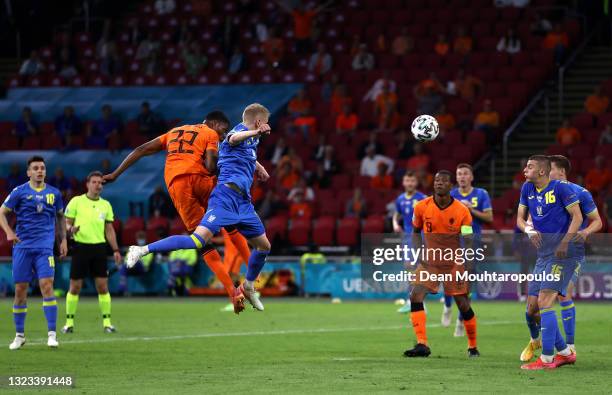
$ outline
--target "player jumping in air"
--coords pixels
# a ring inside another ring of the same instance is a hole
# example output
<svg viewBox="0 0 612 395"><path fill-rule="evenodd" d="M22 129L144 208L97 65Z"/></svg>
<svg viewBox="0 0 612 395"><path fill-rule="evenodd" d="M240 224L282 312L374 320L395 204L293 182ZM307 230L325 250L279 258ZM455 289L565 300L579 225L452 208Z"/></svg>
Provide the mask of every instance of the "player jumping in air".
<svg viewBox="0 0 612 395"><path fill-rule="evenodd" d="M116 170L103 178L107 182L113 182L127 169L141 158L165 150L167 154L164 173L165 181L172 201L188 231L193 233L206 210L210 195L215 185L216 180L219 137L223 135L229 127L229 121L223 112L213 111L207 115L204 123L195 125L185 125L174 128L165 134L142 145L130 153ZM206 245L203 250L203 259L223 284L236 310L243 310L243 298L234 285L223 264L220 255L212 245ZM240 253L244 261L249 261L250 251L245 239L233 227L227 227L229 237Z"/></svg>
<svg viewBox="0 0 612 395"><path fill-rule="evenodd" d="M578 196L567 181L549 180L551 164L548 157L541 155L530 156L524 171L527 182L523 183L517 214L517 227L528 235L537 249L538 256L533 275L551 275L556 277L529 282L526 318L533 338L538 330L534 317L539 308L541 318L542 354L535 362L522 365L522 369L533 370L550 369L575 362L576 357L561 335L553 306L558 294L565 296L567 287L581 258L581 254L575 243L569 243L577 234L583 219L580 209ZM527 224L527 214L531 215L533 226ZM559 352L554 355L555 347Z"/></svg>
<svg viewBox="0 0 612 395"><path fill-rule="evenodd" d="M54 239L56 234L55 224L57 218L60 259L67 255L66 227L63 211L64 207L60 191L45 183L46 169L44 159L38 155L28 159L27 168L28 182L13 189L0 208L0 225L5 232L8 241L13 243L12 260L13 277L15 285L15 292L13 314L16 331L16 337L9 346L10 350L17 350L25 344L25 320L27 312L27 300L28 286L35 274L38 278L43 300L43 311L47 321L48 333L47 345L54 348L59 346L56 334L57 304L53 288L55 262L53 252ZM16 234L8 223L6 216L11 211L16 213L17 225Z"/></svg>
<svg viewBox="0 0 612 395"><path fill-rule="evenodd" d="M417 342L414 348L404 351L404 357L428 357L431 352L427 344L426 323L426 315L422 304L427 293L437 293L439 288L440 280L433 281L421 275L451 275L452 279L443 282L445 294L453 296L463 317L468 339L468 357L479 357L476 338L477 332L476 317L472 309L468 295L469 289L469 283L456 278L457 274L466 272L465 262L460 262L456 259L445 259L434 251L450 249L456 251L461 248L461 235L470 237L472 233L472 217L469 210L465 206L450 195L452 184L452 175L449 171L441 170L434 177L434 195L419 202L414 208L413 225L413 245L421 245L421 231L424 231L425 247L428 255L418 266L410 298L411 306L411 319Z"/></svg>
<svg viewBox="0 0 612 395"><path fill-rule="evenodd" d="M567 289L565 296L559 295L558 297L561 307L562 322L564 329L566 343L574 353L576 352L574 343L576 319L576 311L573 299L573 293L580 271L581 266L585 263L585 252L584 247L577 246L579 255L578 259L578 263ZM577 194L579 200L580 210L583 217L583 222L577 234L583 242L587 240L590 235L599 231L602 227L602 222L597 209L590 192L579 185L568 182L573 191ZM528 326L531 334L531 340L521 354L520 361L527 362L533 358L535 350L541 348L540 331L540 317L537 313L533 316L526 314ZM549 176L551 180L556 180L567 181L567 176L571 171L571 163L565 156L559 155L548 156L551 162L551 171Z"/></svg>
<svg viewBox="0 0 612 395"><path fill-rule="evenodd" d="M412 222L414 208L418 202L428 197L416 189L418 186L418 180L414 172L408 171L403 175L402 184L404 188L404 192L396 198L395 203L396 210L393 216L393 230L397 233L404 233L404 243L412 246L412 235L413 231ZM398 313L410 313L409 294L407 303L398 309Z"/></svg>
<svg viewBox="0 0 612 395"><path fill-rule="evenodd" d="M480 243L480 239L483 223L489 223L493 222L493 212L489 195L485 189L473 187L472 185L474 178L472 166L466 163L460 163L456 169L456 179L458 186L451 191L451 196L456 199L467 207L472 215L473 221L472 226L474 234L473 240L474 242L473 248L478 248ZM452 312L452 297L445 295L445 305L443 311L441 320L442 326L447 327L450 325ZM456 322L454 337L460 337L464 336L463 316L459 312Z"/></svg>
<svg viewBox="0 0 612 395"><path fill-rule="evenodd" d="M166 252L178 249L203 248L222 227L234 224L240 233L244 235L255 248L249 259L245 282L238 289L256 310L263 311L264 307L254 287L254 283L263 267L271 248L264 227L251 202L250 191L255 171L260 175L268 176L265 170L257 161L256 151L260 136L270 134L270 126L267 124L270 112L261 104L251 104L243 111L243 121L227 134L220 146L218 163L219 171L218 182L210 197L207 210L192 236L172 236L142 247L138 246L130 246L125 263L129 268L136 263L140 257L148 253Z"/></svg>

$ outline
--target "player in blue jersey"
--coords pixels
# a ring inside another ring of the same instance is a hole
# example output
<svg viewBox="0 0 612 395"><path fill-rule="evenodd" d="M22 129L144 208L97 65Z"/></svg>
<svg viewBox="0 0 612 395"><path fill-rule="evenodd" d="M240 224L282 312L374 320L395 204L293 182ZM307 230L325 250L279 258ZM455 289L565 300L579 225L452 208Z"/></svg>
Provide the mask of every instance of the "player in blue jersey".
<svg viewBox="0 0 612 395"><path fill-rule="evenodd" d="M456 169L456 180L458 186L451 191L451 196L462 203L469 209L473 219L472 226L474 235L473 242L475 243L473 247L478 249L478 245L482 231L483 223L493 223L493 212L489 195L485 189L473 187L474 176L472 166L466 163L460 163ZM453 298L445 294L444 299L444 305L441 321L442 326L448 327L451 321ZM462 337L465 333L463 322L463 318L459 312L456 322L454 337Z"/></svg>
<svg viewBox="0 0 612 395"><path fill-rule="evenodd" d="M553 306L558 294L565 295L567 287L576 268L580 255L576 245L570 241L576 236L583 219L577 195L567 181L549 180L551 165L548 157L540 155L530 157L524 170L526 181L522 186L519 206L517 212L517 225L520 230L526 233L537 249L537 259L533 274L539 277L529 283L526 316L530 324L539 308L541 318L542 354L535 362L522 365L522 369L533 370L550 369L575 362L576 356L567 345L560 332L555 311ZM533 225L529 226L527 222L527 214L531 215ZM554 355L555 347L559 352Z"/></svg>
<svg viewBox="0 0 612 395"><path fill-rule="evenodd" d="M28 159L27 168L28 182L13 189L0 208L0 225L6 234L7 240L13 243L12 260L12 268L15 291L13 313L16 335L9 348L15 351L25 345L25 321L27 310L27 299L28 287L34 276L38 279L43 299L43 310L48 324L48 339L47 343L49 347L58 347L56 332L57 304L53 289L54 271L55 264L53 250L56 232L56 220L57 218L60 258L65 257L67 252L66 227L63 212L64 206L59 190L45 183L46 169L44 159L38 155ZM11 212L15 212L17 220L16 232L9 226L6 215Z"/></svg>
<svg viewBox="0 0 612 395"><path fill-rule="evenodd" d="M585 252L583 247L579 252L578 264L567 289L565 296L561 295L558 297L561 307L562 322L564 329L566 343L574 353L576 352L574 343L576 319L576 311L573 299L574 290L580 271L581 267L585 262ZM569 185L577 195L580 202L580 208L583 218L583 222L577 234L582 242L586 241L590 235L599 231L602 227L602 222L595 203L590 192L584 188L576 184L570 182ZM534 351L542 347L539 335L539 315L532 320L528 318L528 324L531 334L531 339L529 343L521 353L520 360L526 362L532 359L534 355ZM553 155L549 157L551 164L550 180L556 180L567 181L567 176L571 171L571 163L565 156L559 155Z"/></svg>
<svg viewBox="0 0 612 395"><path fill-rule="evenodd" d="M395 203L396 210L393 216L393 229L395 233L404 233L404 243L411 245L413 229L412 222L414 207L418 201L425 199L428 196L417 190L418 182L416 175L413 171L408 171L403 175L402 184L404 188L404 192L396 198ZM406 303L402 307L398 309L398 313L410 313L409 291Z"/></svg>
<svg viewBox="0 0 612 395"><path fill-rule="evenodd" d="M246 298L256 310L262 311L264 308L254 287L254 283L262 269L272 247L265 233L265 229L251 202L250 191L254 175L266 180L269 176L265 169L257 161L256 152L260 136L269 134L271 129L267 123L270 113L263 105L255 103L246 107L243 113L243 121L230 131L220 145L218 163L219 173L217 183L208 201L208 208L199 225L191 236L172 236L142 247L138 246L131 246L126 257L126 267L131 267L143 256L149 253L167 252L172 250L202 248L224 226L235 225L240 233L245 236L254 249L249 259L245 283L235 290Z"/></svg>

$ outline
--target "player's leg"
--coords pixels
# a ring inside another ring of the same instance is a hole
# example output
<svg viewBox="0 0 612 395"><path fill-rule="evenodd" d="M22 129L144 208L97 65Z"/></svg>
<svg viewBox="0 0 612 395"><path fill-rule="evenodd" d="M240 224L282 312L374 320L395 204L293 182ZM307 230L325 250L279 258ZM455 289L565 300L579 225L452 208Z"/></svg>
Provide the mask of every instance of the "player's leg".
<svg viewBox="0 0 612 395"><path fill-rule="evenodd" d="M464 294L454 295L454 298L460 313L463 317L462 323L465 328L465 332L467 333L468 343L468 357L479 357L480 355L477 349L477 319L472 309L469 297L467 293Z"/></svg>
<svg viewBox="0 0 612 395"><path fill-rule="evenodd" d="M103 331L106 333L114 333L116 330L111 321L111 296L108 287L108 264L106 254L106 245L96 245L92 250L92 254L91 275L94 277L95 285L98 295L99 307L102 315L103 325Z"/></svg>
<svg viewBox="0 0 612 395"><path fill-rule="evenodd" d="M416 345L411 349L406 350L403 355L406 357L425 357L429 356L431 352L427 344L426 317L423 304L425 297L431 290L427 287L421 284L415 283L412 288L410 296L411 313L410 315L413 329L416 339Z"/></svg>
<svg viewBox="0 0 612 395"><path fill-rule="evenodd" d="M574 344L576 321L576 311L573 297L576 283L577 283L584 258L582 258L576 267L572 276L572 280L568 284L565 296L559 294L559 300L561 308L561 313L566 342L572 351L572 352L576 353Z"/></svg>
<svg viewBox="0 0 612 395"><path fill-rule="evenodd" d="M22 347L25 343L25 323L27 312L27 296L29 284L32 279L32 262L30 258L28 250L23 249L13 248L12 255L12 272L15 289L15 293L13 307L13 318L16 331L16 336L9 346L9 350L16 350Z"/></svg>
<svg viewBox="0 0 612 395"><path fill-rule="evenodd" d="M450 324L452 316L452 306L453 298L452 296L445 293L444 296L444 305L441 319L441 323L443 327L447 327L451 325Z"/></svg>
<svg viewBox="0 0 612 395"><path fill-rule="evenodd" d="M249 246L246 239L243 235L239 233L238 229L234 226L226 226L225 229L229 238L230 238L231 242L237 250L240 255L242 260L248 264L251 253Z"/></svg>
<svg viewBox="0 0 612 395"><path fill-rule="evenodd" d="M520 361L525 362L530 361L534 356L536 350L541 349L542 345L540 337L540 321L538 301L538 297L541 285L541 281L530 281L527 286L527 291L526 310L525 314L526 322L530 335L530 341L521 352ZM546 267L546 262L538 257L533 272L534 277L542 275Z"/></svg>
<svg viewBox="0 0 612 395"><path fill-rule="evenodd" d="M56 298L54 293L53 284L55 272L55 262L52 250L44 250L39 252L35 260L35 271L38 277L41 293L43 297L43 309L48 328L48 340L47 345L54 348L58 346L56 333L57 315L58 311Z"/></svg>
<svg viewBox="0 0 612 395"><path fill-rule="evenodd" d="M245 297L256 310L263 311L264 307L255 288L255 282L264 266L271 249L271 245L265 233L264 233L256 237L249 238L249 242L254 248L250 256L247 266L247 271L245 280L240 288ZM260 222L262 230L264 225Z"/></svg>

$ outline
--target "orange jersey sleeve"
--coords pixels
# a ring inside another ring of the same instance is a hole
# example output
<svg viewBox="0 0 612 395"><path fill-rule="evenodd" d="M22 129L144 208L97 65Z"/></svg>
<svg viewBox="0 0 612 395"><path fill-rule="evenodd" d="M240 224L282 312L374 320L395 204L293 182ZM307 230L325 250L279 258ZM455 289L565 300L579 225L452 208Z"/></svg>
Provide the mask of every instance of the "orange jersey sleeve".
<svg viewBox="0 0 612 395"><path fill-rule="evenodd" d="M164 177L167 185L169 185L175 177L185 174L201 174L207 176L213 177L205 167L204 162L207 149L217 151L217 147L219 139L217 133L204 124L197 125L185 125L174 128L159 138L167 152Z"/></svg>

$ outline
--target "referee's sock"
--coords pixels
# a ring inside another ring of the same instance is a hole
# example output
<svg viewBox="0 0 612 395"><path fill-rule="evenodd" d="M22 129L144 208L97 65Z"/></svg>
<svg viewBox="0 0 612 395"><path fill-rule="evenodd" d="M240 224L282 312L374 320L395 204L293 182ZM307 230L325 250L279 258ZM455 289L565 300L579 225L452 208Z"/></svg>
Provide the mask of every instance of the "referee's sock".
<svg viewBox="0 0 612 395"><path fill-rule="evenodd" d="M99 306L102 314L103 320L103 326L108 327L112 326L111 323L111 296L109 292L105 294L98 294Z"/></svg>
<svg viewBox="0 0 612 395"><path fill-rule="evenodd" d="M77 309L79 298L79 294L75 295L69 292L66 295L66 322L65 327L74 327L74 320Z"/></svg>

